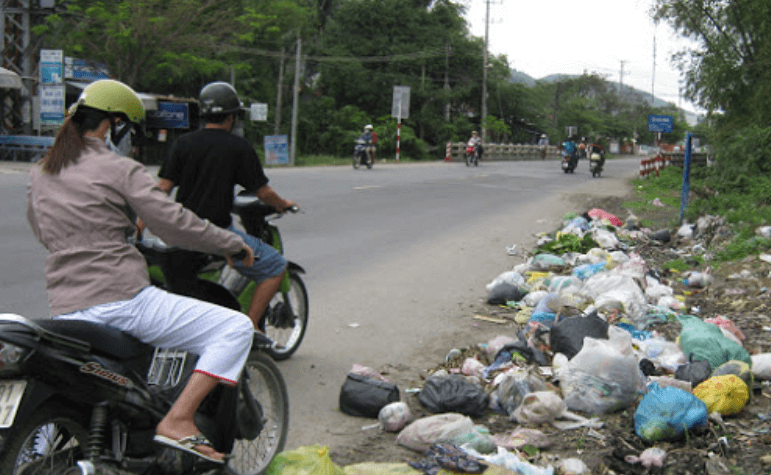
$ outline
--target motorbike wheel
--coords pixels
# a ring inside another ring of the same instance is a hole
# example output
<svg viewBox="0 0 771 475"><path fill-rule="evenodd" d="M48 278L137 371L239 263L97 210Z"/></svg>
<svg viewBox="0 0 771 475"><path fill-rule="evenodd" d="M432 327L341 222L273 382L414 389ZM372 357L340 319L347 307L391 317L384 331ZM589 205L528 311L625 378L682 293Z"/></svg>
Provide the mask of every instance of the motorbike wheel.
<svg viewBox="0 0 771 475"><path fill-rule="evenodd" d="M465 158L466 166L470 166L471 164L471 154L466 153Z"/></svg>
<svg viewBox="0 0 771 475"><path fill-rule="evenodd" d="M358 169L360 165L360 160L358 156L356 155L354 155L353 162L353 167L354 169Z"/></svg>
<svg viewBox="0 0 771 475"><path fill-rule="evenodd" d="M373 160L369 158L368 157L367 163L367 167L368 169L372 169L373 167Z"/></svg>
<svg viewBox="0 0 771 475"><path fill-rule="evenodd" d="M287 359L297 350L305 335L308 323L309 307L309 301L306 288L299 274L290 270L289 275L290 287L288 292L276 294L270 303L268 315L262 322L261 330L278 345L265 350L274 360L279 361Z"/></svg>
<svg viewBox="0 0 771 475"><path fill-rule="evenodd" d="M49 404L40 408L26 421L17 420L6 440L6 445L0 458L0 472L4 475L17 475L24 468L26 472L42 475L60 475L76 465L76 461L85 459L88 442L87 417L68 407L57 404Z"/></svg>
<svg viewBox="0 0 771 475"><path fill-rule="evenodd" d="M289 424L289 399L285 381L275 362L269 357L260 351L252 351L246 363L245 369L248 387L261 410L263 427L258 436L251 440L242 439L236 440L232 454L228 462L228 467L241 475L257 475L265 473L272 459L283 450L286 442Z"/></svg>
<svg viewBox="0 0 771 475"><path fill-rule="evenodd" d="M479 160L478 156L474 156L474 166L478 166L479 162Z"/></svg>

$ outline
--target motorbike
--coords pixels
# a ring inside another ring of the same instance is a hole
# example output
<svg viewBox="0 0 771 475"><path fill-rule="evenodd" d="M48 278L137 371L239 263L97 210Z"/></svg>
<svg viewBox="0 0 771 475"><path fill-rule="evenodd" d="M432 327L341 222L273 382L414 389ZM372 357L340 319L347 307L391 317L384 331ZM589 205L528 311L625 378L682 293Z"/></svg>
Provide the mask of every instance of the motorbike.
<svg viewBox="0 0 771 475"><path fill-rule="evenodd" d="M153 442L155 429L193 373L197 355L172 349L154 348L113 327L84 321L33 320L14 314L0 314L0 474L9 475L252 475L264 473L274 456L284 449L287 437L289 410L286 384L276 364L263 350L272 344L269 339L258 333L243 372L235 387L219 386L206 397L196 415L196 424L218 451L228 454L224 463L214 463L188 453Z"/></svg>
<svg viewBox="0 0 771 475"><path fill-rule="evenodd" d="M605 160L602 151L591 151L590 156L589 168L593 177L600 177L602 172Z"/></svg>
<svg viewBox="0 0 771 475"><path fill-rule="evenodd" d="M372 143L366 141L362 139L357 139L354 149L353 166L354 169L358 169L360 166L365 165L368 169L372 169L373 165L373 161L371 157L367 152L368 147L372 146Z"/></svg>
<svg viewBox="0 0 771 475"><path fill-rule="evenodd" d="M563 152L563 155L561 164L562 170L566 173L574 173L574 171L577 166L578 158L575 153L567 153Z"/></svg>
<svg viewBox="0 0 771 475"><path fill-rule="evenodd" d="M225 257L178 249L167 249L163 242L150 236L143 239L138 246L146 258L152 283L169 291L214 303L246 313L249 307L256 283L226 265ZM295 262L289 260L287 270L279 290L270 303L260 323L260 329L276 344L263 350L276 361L285 360L296 352L306 333L309 315L309 301L306 287L301 277L306 271ZM259 238L284 255L284 248L279 229L274 221L283 216L274 207L262 203L255 195L241 192L234 197L233 209L246 233Z"/></svg>
<svg viewBox="0 0 771 475"><path fill-rule="evenodd" d="M472 162L474 166L478 166L479 158L478 151L477 147L475 143L470 141L467 145L465 156L465 162L467 166L471 166Z"/></svg>

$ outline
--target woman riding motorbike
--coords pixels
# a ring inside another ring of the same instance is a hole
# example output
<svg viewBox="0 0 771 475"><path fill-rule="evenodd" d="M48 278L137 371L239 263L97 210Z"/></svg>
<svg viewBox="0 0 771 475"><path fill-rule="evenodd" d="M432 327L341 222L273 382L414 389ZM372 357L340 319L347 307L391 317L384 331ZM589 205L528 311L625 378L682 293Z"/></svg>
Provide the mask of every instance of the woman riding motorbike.
<svg viewBox="0 0 771 475"><path fill-rule="evenodd" d="M235 385L243 369L253 341L254 327L246 315L215 305L169 293L151 285L144 257L126 238L134 234L135 212L156 235L171 245L227 256L231 265L235 254L247 255L243 262L250 264L254 258L251 250L238 235L215 226L170 200L140 163L112 152L105 143L107 132L115 141L117 128L122 125L138 126L146 116L142 102L131 88L119 81L99 80L86 87L61 128L50 151L30 172L27 209L27 218L36 237L50 253L46 261L46 279L52 317L64 320L84 320L116 327L151 345L184 350L200 355L194 374L169 411L157 426L155 439L158 443L189 452L213 462L222 463L224 458L200 432L193 416L206 395L219 384Z"/></svg>

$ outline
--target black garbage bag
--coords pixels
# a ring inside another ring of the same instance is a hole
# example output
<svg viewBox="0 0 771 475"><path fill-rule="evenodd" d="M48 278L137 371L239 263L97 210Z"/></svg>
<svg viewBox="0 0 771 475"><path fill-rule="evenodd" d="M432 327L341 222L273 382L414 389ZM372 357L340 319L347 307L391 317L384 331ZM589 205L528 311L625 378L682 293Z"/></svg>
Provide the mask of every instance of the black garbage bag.
<svg viewBox="0 0 771 475"><path fill-rule="evenodd" d="M540 366L550 366L550 363L542 351L538 349L528 345L526 341L521 340L516 342L506 344L498 350L493 361L496 361L503 351L511 354L519 353L518 354L525 358L527 364L536 364Z"/></svg>
<svg viewBox="0 0 771 475"><path fill-rule="evenodd" d="M467 381L464 377L456 375L450 376L440 376L428 378L418 396L420 403L430 411L434 413L444 413L451 412L460 413L472 417L480 417L488 407L489 398L484 388Z"/></svg>
<svg viewBox="0 0 771 475"><path fill-rule="evenodd" d="M589 316L576 316L567 318L558 322L552 327L550 335L550 345L553 353L562 353L569 359L571 359L582 349L585 336L600 339L608 339L608 323L597 315L594 311Z"/></svg>
<svg viewBox="0 0 771 475"><path fill-rule="evenodd" d="M393 384L351 372L347 376L346 380L342 386L339 398L339 407L342 412L351 416L377 418L380 410L389 403L399 401L400 396L398 387Z"/></svg>
<svg viewBox="0 0 771 475"><path fill-rule="evenodd" d="M487 303L494 305L502 305L509 301L520 301L527 295L529 291L525 286L519 285L509 282L500 282L488 291Z"/></svg>
<svg viewBox="0 0 771 475"><path fill-rule="evenodd" d="M693 355L690 355L688 363L678 366L675 373L675 378L679 380L690 382L694 388L700 383L711 377L712 371L711 366L708 360L701 360L693 361Z"/></svg>

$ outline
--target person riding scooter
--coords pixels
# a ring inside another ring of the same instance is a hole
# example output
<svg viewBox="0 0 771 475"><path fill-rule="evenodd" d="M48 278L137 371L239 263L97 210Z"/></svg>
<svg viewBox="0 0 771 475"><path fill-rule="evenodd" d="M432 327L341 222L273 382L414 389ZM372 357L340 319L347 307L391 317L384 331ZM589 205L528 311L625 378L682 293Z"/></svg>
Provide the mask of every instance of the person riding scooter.
<svg viewBox="0 0 771 475"><path fill-rule="evenodd" d="M577 165L578 159L578 152L577 145L573 139L572 135L568 137L567 141L563 143L563 154L562 168L565 173L574 171Z"/></svg>
<svg viewBox="0 0 771 475"><path fill-rule="evenodd" d="M590 170L592 173L593 177L600 176L604 166L605 160L605 151L603 147L598 143L591 143L587 148L588 154L590 161Z"/></svg>
<svg viewBox="0 0 771 475"><path fill-rule="evenodd" d="M373 127L370 123L364 126L364 131L360 137L360 140L364 141L365 145L365 149L370 163L373 163L375 158L375 146L376 136L373 131Z"/></svg>

